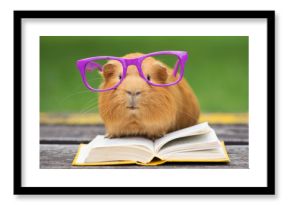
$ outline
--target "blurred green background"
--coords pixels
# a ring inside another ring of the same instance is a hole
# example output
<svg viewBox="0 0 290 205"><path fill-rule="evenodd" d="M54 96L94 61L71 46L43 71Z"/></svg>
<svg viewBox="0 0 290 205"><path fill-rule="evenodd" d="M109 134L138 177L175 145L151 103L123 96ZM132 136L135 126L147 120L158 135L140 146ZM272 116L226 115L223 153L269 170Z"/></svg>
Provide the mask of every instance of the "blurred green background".
<svg viewBox="0 0 290 205"><path fill-rule="evenodd" d="M100 55L122 56L128 53L137 52L147 53L164 50L183 50L188 52L189 58L185 67L185 77L188 81L198 96L202 112L248 112L248 36L151 36L45 36L40 36L40 112L75 112L82 113L97 112L97 93L91 93L83 84L79 72L76 67L75 62L79 59Z"/></svg>

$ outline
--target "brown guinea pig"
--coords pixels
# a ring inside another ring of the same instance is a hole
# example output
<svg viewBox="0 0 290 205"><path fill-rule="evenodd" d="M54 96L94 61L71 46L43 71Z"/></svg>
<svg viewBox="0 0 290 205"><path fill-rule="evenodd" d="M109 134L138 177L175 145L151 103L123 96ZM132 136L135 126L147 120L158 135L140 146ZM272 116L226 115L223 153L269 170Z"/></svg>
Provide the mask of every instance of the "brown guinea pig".
<svg viewBox="0 0 290 205"><path fill-rule="evenodd" d="M144 136L148 138L155 139L160 137L169 132L194 125L198 122L199 115L200 111L198 102L194 93L184 78L180 82L175 85L162 87L151 86L141 78L136 67L132 65L128 67L126 76L122 83L114 90L100 93L99 96L99 112L105 124L106 131L109 137L136 136ZM173 82L175 77L171 75L172 69L151 57L143 61L142 68L144 73L152 81L164 83ZM121 66L115 61L108 61L104 66L103 74L104 80L100 87L104 89L120 80L119 77L122 72ZM123 57L126 58L134 58L144 55L140 53L131 53Z"/></svg>

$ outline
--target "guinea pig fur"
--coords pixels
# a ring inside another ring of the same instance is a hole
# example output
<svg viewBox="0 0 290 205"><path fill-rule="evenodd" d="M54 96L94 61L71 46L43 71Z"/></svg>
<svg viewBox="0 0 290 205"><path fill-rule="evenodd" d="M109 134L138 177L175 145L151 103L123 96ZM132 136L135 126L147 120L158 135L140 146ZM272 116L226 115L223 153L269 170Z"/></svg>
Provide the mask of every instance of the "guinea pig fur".
<svg viewBox="0 0 290 205"><path fill-rule="evenodd" d="M160 87L152 86L145 82L140 76L136 67L132 65L127 68L127 74L122 83L114 90L100 93L98 105L100 114L104 122L108 137L138 136L142 136L153 139L158 138L169 132L194 125L198 122L200 110L197 98L188 83L184 78L177 84L172 86ZM148 79L157 82L166 83L173 82L175 77L171 75L172 69L154 58L150 57L143 62L142 66L143 72ZM100 87L104 89L119 81L122 68L118 62L114 61L109 61L104 65L103 75L104 79ZM144 54L138 53L131 53L123 57L126 58L135 58Z"/></svg>

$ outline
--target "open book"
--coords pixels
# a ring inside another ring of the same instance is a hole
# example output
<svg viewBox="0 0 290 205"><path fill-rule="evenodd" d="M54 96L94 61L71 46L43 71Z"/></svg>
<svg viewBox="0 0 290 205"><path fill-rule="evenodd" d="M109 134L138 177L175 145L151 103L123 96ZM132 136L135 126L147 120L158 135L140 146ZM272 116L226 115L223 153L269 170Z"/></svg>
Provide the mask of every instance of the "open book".
<svg viewBox="0 0 290 205"><path fill-rule="evenodd" d="M104 135L97 135L88 145L81 144L78 150L78 152L72 164L81 166L84 165L103 165L126 164L131 164L154 165L161 164L167 162L229 162L229 158L223 142L219 141L213 129L206 122L197 125L169 133L160 138L153 141L149 139L141 137L114 138L112 139L108 138Z"/></svg>

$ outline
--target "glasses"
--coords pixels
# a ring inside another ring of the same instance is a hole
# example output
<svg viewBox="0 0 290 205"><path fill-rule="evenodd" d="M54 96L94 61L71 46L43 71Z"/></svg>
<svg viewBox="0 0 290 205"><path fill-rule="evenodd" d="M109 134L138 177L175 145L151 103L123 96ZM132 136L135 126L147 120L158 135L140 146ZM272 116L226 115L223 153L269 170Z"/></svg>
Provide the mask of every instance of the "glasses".
<svg viewBox="0 0 290 205"><path fill-rule="evenodd" d="M84 84L90 91L95 92L102 92L112 90L117 88L123 81L126 78L128 66L135 65L139 73L139 76L150 85L155 86L162 87L174 85L178 83L182 78L184 74L184 66L188 57L187 52L183 51L160 51L142 55L136 58L126 58L110 56L99 56L82 59L77 61L77 66L80 72L82 80ZM166 74L169 75L167 79L171 79L170 82L166 81L161 82L146 74L146 69L148 69L148 63L152 57L163 65L168 68L173 68ZM118 76L115 76L114 80L104 89L99 88L104 79L104 74L114 74L114 69L120 68ZM108 62L114 62L114 67L107 65L111 64Z"/></svg>

